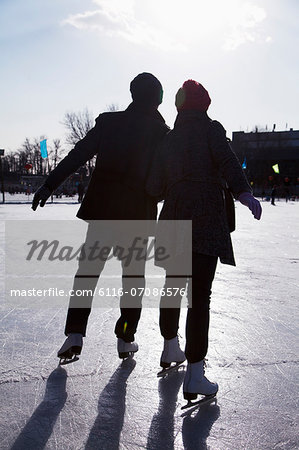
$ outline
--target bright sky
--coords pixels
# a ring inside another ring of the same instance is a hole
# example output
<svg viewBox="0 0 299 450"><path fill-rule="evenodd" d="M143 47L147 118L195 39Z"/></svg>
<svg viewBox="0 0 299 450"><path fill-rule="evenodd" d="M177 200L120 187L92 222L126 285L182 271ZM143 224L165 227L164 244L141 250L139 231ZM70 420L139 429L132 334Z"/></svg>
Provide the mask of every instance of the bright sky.
<svg viewBox="0 0 299 450"><path fill-rule="evenodd" d="M212 102L208 112L211 118L219 120L226 128L228 136L237 130L251 131L255 125L271 128L275 122L277 131L289 128L299 129L299 61L298 57L299 39L298 32L299 0L87 0L0 0L0 52L1 58L0 81L0 149L17 150L25 139L45 135L50 141L55 138L64 139L65 130L61 123L66 111L79 111L87 107L95 118L113 102L123 109L130 103L129 83L141 71L151 72L159 78L164 88L164 101L159 109L168 124L172 127L176 114L174 103L175 93L185 80L191 78L201 82L209 92Z"/></svg>

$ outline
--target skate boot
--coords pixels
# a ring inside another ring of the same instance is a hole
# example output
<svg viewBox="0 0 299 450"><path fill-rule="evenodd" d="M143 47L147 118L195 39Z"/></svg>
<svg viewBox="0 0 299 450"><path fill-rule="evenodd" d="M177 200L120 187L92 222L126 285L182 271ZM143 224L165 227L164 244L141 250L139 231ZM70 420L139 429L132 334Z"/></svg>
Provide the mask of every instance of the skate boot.
<svg viewBox="0 0 299 450"><path fill-rule="evenodd" d="M83 335L79 333L70 333L61 348L58 352L57 356L60 358L60 365L71 363L78 360L79 359L77 355L80 355L81 353L82 348L83 344Z"/></svg>
<svg viewBox="0 0 299 450"><path fill-rule="evenodd" d="M189 401L196 399L198 394L203 395L207 397L211 397L215 396L218 390L218 384L210 382L204 375L204 360L194 363L188 363L187 369L184 381L183 388L183 392L184 398Z"/></svg>
<svg viewBox="0 0 299 450"><path fill-rule="evenodd" d="M123 359L127 358L132 355L136 352L138 351L138 345L135 341L127 343L123 339L119 338L117 340L117 351L118 349L119 358Z"/></svg>
<svg viewBox="0 0 299 450"><path fill-rule="evenodd" d="M171 363L175 363L175 366L182 364L186 359L184 352L181 349L179 345L178 337L177 336L173 338L168 340L164 338L164 346L161 357L160 362L160 366L165 369L169 368L171 365Z"/></svg>

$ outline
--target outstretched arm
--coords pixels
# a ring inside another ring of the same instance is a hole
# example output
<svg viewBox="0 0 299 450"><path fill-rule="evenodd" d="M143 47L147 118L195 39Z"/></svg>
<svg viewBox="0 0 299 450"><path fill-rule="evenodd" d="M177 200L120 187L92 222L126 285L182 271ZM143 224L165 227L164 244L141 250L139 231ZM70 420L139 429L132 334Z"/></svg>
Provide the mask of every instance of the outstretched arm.
<svg viewBox="0 0 299 450"><path fill-rule="evenodd" d="M87 134L83 139L78 142L75 146L50 174L43 185L35 193L32 204L32 208L35 212L39 204L42 208L51 195L68 177L89 160L99 151L100 142L101 120L101 114L96 120L96 125Z"/></svg>

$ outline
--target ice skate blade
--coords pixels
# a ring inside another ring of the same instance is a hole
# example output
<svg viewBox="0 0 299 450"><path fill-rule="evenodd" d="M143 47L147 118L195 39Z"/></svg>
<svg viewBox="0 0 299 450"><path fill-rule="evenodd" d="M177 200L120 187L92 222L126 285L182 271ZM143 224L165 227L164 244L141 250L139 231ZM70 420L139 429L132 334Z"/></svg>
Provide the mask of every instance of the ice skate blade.
<svg viewBox="0 0 299 450"><path fill-rule="evenodd" d="M170 365L167 367L163 367L163 369L161 371L157 373L157 377L164 377L176 371L181 367L184 362L185 361L180 361L182 362L177 362L172 365ZM165 364L164 362L163 364Z"/></svg>
<svg viewBox="0 0 299 450"><path fill-rule="evenodd" d="M197 408L212 401L216 401L216 392L215 394L207 395L202 398L201 399L194 402L193 402L190 400L187 401L189 402L185 405L181 407L181 410L186 410L184 409L188 410L183 414L180 416L182 417L187 414L191 412Z"/></svg>
<svg viewBox="0 0 299 450"><path fill-rule="evenodd" d="M67 358L61 357L59 362L59 366L65 365L75 362L79 360L79 357L75 355L74 354L73 358Z"/></svg>

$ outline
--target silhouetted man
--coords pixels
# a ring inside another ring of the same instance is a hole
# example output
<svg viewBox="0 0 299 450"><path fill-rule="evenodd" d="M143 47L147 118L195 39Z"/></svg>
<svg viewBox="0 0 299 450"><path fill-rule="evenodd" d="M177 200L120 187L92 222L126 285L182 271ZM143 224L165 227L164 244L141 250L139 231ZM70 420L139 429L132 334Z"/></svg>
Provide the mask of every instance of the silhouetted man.
<svg viewBox="0 0 299 450"><path fill-rule="evenodd" d="M86 193L79 210L76 216L86 221L113 220L156 220L157 204L145 191L145 183L155 149L169 129L157 109L162 100L163 94L162 86L158 79L149 73L141 73L131 82L130 87L133 101L125 111L103 113L98 116L95 127L89 131L86 135L49 175L45 183L35 194L31 207L36 211L37 205L43 206L54 190L70 175L90 159L97 154L96 164ZM66 323L65 333L68 337L58 353L58 357L63 358L68 362L75 354L80 354L91 308L92 298L84 298L84 307L82 307L82 297L71 296ZM138 350L134 337L141 314L141 296L134 298L132 303L125 292L120 303L121 315L116 324L115 331L118 341L119 356L123 358ZM144 260L128 268L122 263L124 292L127 281L134 274L138 288L144 286ZM95 275L87 281L88 287L95 287L108 255L98 263ZM80 263L74 282L74 291L83 285L85 266ZM87 232L86 243L94 242L98 232L91 221ZM109 247L113 249L115 244L115 235L109 240ZM93 265L91 270L96 270Z"/></svg>

